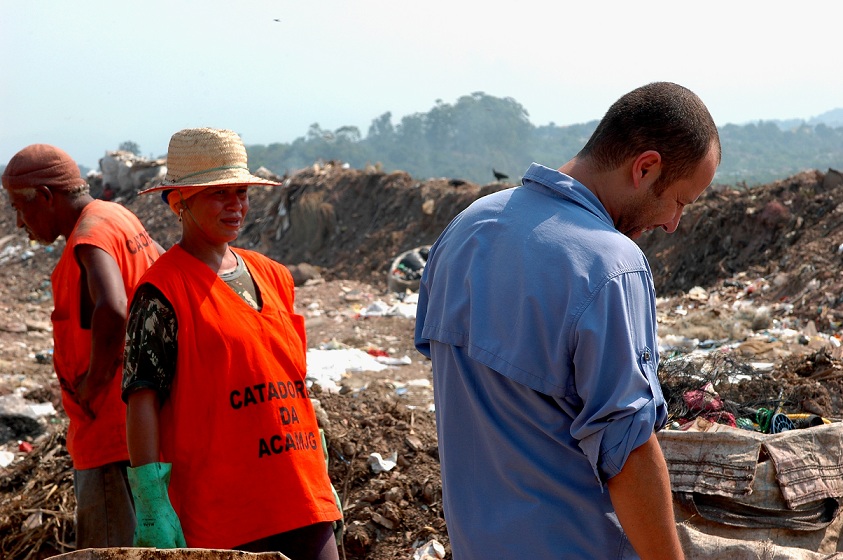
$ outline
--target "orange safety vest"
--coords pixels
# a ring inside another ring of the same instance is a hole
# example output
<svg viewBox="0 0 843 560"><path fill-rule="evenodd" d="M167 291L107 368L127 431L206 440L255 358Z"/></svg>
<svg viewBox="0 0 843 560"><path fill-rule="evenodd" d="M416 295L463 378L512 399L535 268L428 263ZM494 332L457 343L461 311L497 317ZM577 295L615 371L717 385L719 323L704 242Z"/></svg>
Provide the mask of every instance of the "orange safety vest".
<svg viewBox="0 0 843 560"><path fill-rule="evenodd" d="M115 375L95 419L91 420L74 400L72 393L80 377L88 372L91 354L91 330L81 328L81 269L75 254L75 248L82 244L95 246L107 252L115 261L121 271L127 298L130 302L137 282L158 256L158 252L142 224L134 214L119 204L95 200L85 206L70 236L60 259L51 275L54 309L51 316L54 342L54 365L62 390L62 404L70 420L67 436L67 447L76 470L88 469L129 459L126 438L126 407L121 398L122 363L117 366Z"/></svg>
<svg viewBox="0 0 843 560"><path fill-rule="evenodd" d="M334 500L325 463L315 413L306 389L306 344L303 316L293 313L294 285L288 269L256 252L232 249L243 258L263 301L262 311L255 311L209 267L176 245L162 256L140 282L155 285L173 306L177 320L177 364L169 398L163 405L160 414L161 461L173 463L169 494L189 547L225 549L319 522L334 521L341 517Z"/></svg>

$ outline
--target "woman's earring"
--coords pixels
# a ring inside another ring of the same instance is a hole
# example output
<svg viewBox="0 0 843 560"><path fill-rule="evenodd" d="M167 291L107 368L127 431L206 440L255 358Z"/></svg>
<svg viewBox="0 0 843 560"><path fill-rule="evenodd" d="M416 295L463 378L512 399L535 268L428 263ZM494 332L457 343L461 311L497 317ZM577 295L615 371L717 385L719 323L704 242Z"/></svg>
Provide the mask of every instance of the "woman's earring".
<svg viewBox="0 0 843 560"><path fill-rule="evenodd" d="M179 222L182 222L182 215L184 210L182 209L184 208L180 208L179 210L178 219Z"/></svg>

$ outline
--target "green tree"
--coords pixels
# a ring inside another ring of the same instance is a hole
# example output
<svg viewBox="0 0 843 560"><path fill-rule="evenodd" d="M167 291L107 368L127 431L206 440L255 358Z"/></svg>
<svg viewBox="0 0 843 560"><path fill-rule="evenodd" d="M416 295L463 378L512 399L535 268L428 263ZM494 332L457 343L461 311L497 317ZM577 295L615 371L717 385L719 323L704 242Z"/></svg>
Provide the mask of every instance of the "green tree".
<svg viewBox="0 0 843 560"><path fill-rule="evenodd" d="M492 167L509 175L514 183L533 160L555 168L573 157L586 142L596 127L597 121L561 127L553 123L540 126L533 125L525 108L512 98L500 98L478 91L461 97L452 105L437 99L430 112L409 114L393 124L392 113L387 112L372 120L365 138L355 126L342 126L333 131L322 129L317 122L312 124L306 134L290 143L248 147L250 167L264 166L280 174L289 173L320 160L339 160L361 169L368 163L380 163L384 171L403 170L417 178L446 177L466 179L483 185L492 181ZM720 128L723 158L715 179L719 183L752 185L785 178L805 169L843 168L843 128L822 124L796 123L785 129L773 122L761 122L744 125L726 125Z"/></svg>
<svg viewBox="0 0 843 560"><path fill-rule="evenodd" d="M133 141L124 141L119 145L118 149L122 151L127 151L139 157L141 153L139 145Z"/></svg>

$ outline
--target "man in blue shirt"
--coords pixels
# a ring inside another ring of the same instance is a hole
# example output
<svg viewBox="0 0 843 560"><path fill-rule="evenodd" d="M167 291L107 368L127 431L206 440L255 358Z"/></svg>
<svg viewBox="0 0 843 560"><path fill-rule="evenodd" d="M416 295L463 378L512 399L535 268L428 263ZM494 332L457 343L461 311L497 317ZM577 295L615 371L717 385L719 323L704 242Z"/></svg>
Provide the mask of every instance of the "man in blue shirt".
<svg viewBox="0 0 843 560"><path fill-rule="evenodd" d="M533 163L520 186L480 198L451 222L431 249L421 283L415 337L416 348L432 360L446 522L455 560L575 558L579 559L683 559L674 523L668 471L654 432L664 426L668 414L658 380L655 295L648 261L634 241L645 231L661 227L671 234L676 230L684 207L697 199L712 180L721 156L717 128L701 99L676 83L656 82L633 90L612 105L581 152L557 171Z"/></svg>

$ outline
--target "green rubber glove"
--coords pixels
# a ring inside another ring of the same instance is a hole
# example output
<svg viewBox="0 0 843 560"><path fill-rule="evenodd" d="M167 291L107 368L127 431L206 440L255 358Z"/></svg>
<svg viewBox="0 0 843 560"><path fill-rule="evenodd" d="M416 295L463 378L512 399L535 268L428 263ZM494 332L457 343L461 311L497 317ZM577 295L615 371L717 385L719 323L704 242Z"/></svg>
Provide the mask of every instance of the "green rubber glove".
<svg viewBox="0 0 843 560"><path fill-rule="evenodd" d="M168 463L150 463L134 468L128 468L127 472L133 497L137 520L133 544L137 547L151 547L164 549L177 548L185 548L186 544L180 522L169 500L168 489L172 465Z"/></svg>

